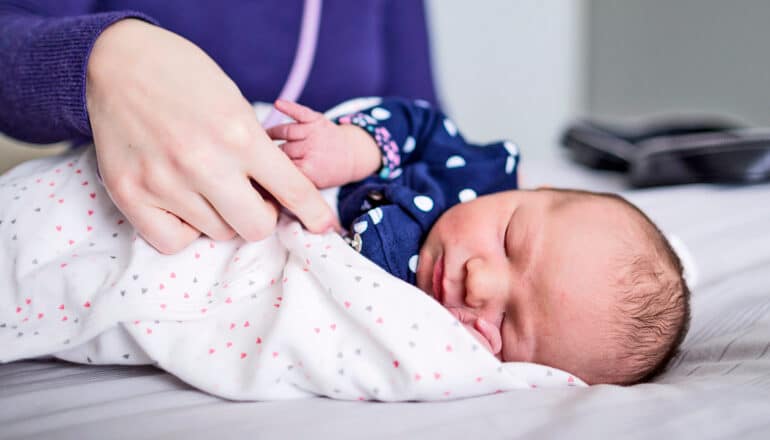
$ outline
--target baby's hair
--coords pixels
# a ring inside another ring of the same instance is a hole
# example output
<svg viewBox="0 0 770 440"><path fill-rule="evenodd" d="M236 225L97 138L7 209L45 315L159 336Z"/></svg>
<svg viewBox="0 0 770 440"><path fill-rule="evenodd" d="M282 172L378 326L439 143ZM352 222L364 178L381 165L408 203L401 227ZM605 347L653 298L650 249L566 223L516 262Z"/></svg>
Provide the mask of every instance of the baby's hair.
<svg viewBox="0 0 770 440"><path fill-rule="evenodd" d="M629 255L621 260L616 281L621 297L616 306L620 311L620 330L614 336L624 349L617 355L619 360L612 382L627 385L649 381L661 374L678 351L688 331L690 319L690 292L684 277L682 263L665 236L643 211L619 195L607 193L596 194L622 205L642 222L634 222L641 230L641 235L651 245L644 251L639 253L639 243L628 243Z"/></svg>
<svg viewBox="0 0 770 440"><path fill-rule="evenodd" d="M684 277L682 264L665 236L643 211L617 194L567 189L553 189L564 195L560 203L568 203L588 197L595 197L620 205L634 220L628 226L631 237L642 237L647 244L640 253L640 243L629 239L627 234L622 234L621 240L625 241L624 248L629 250L628 255L618 261L618 269L612 273L617 274L611 282L616 286L619 296L616 306L620 313L613 327L617 328L610 337L621 346L621 350L614 355L616 361L605 364L614 370L603 372L597 382L627 385L649 381L663 372L670 361L676 354L688 331L690 319L690 292Z"/></svg>

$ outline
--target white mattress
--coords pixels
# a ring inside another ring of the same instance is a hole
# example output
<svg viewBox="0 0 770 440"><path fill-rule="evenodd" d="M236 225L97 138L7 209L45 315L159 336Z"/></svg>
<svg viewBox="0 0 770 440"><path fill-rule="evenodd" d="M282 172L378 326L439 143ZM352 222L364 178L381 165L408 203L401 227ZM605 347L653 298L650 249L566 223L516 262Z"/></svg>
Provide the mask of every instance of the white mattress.
<svg viewBox="0 0 770 440"><path fill-rule="evenodd" d="M704 185L628 192L627 196L645 210L665 232L678 235L691 251L700 275L692 297L693 323L682 353L672 363L672 368L655 383L628 387L602 386L580 389L522 391L444 403L398 403L344 402L318 398L298 401L235 403L221 400L194 390L170 376L152 368L83 366L49 361L19 362L0 366L0 438L147 438L151 437L198 438L391 438L395 437L454 438L570 437L575 438L770 438L770 185L731 187ZM612 174L592 174L559 160L543 163L524 163L525 183L609 190L622 189L620 180Z"/></svg>

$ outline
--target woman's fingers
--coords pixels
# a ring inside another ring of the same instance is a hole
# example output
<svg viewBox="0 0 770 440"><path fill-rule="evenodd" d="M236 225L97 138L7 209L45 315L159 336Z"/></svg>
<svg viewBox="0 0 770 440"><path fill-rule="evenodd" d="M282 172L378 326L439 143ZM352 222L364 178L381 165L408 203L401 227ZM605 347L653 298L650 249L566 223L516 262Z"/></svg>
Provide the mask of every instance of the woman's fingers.
<svg viewBox="0 0 770 440"><path fill-rule="evenodd" d="M278 213L273 204L267 203L253 187L249 179L245 175L238 178L233 178L220 182L205 189L204 196L222 217L240 236L249 241L256 241L264 239L274 230L277 220Z"/></svg>
<svg viewBox="0 0 770 440"><path fill-rule="evenodd" d="M202 233L215 240L222 241L230 240L234 237L235 232L222 218L218 212L199 194L188 191L182 195L176 196L166 201L168 204L168 210Z"/></svg>
<svg viewBox="0 0 770 440"><path fill-rule="evenodd" d="M269 148L259 148L256 153L257 159L251 162L252 166L248 171L250 175L262 187L275 197L278 202L298 217L308 230L319 233L338 226L337 216L332 211L315 186L291 161L282 151L269 143Z"/></svg>
<svg viewBox="0 0 770 440"><path fill-rule="evenodd" d="M146 240L162 252L173 253L182 249L203 232L215 238L229 238L232 229L249 241L263 238L274 231L278 212L274 204L265 202L249 181L250 176L280 203L297 216L308 229L319 233L335 225L336 217L313 184L271 140L255 119L253 111L231 79L197 46L173 33L137 20L121 20L100 35L96 42L87 67L86 98L96 151L105 186L118 207ZM324 119L321 114L301 105L280 101L275 106L300 122L270 130L275 138L299 142ZM295 157L302 153L300 146L290 146L286 149Z"/></svg>
<svg viewBox="0 0 770 440"><path fill-rule="evenodd" d="M146 205L142 205L131 211L136 216L132 218L127 215L127 220L134 225L140 235L151 245L163 254L173 254L178 253L200 236L200 232L184 222L174 215L163 209Z"/></svg>

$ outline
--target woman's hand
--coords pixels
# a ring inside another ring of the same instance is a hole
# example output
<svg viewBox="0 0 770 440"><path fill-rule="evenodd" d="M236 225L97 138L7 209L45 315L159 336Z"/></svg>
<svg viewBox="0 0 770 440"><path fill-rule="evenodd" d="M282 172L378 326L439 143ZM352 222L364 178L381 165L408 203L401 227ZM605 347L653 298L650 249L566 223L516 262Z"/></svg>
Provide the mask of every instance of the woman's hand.
<svg viewBox="0 0 770 440"><path fill-rule="evenodd" d="M336 125L321 114L309 108L293 102L279 100L274 103L277 109L296 120L296 122L279 125L268 129L267 133L272 139L287 141L280 146L286 154L303 173L319 188L339 186L366 178L378 170L382 164L380 150L371 136L359 127L352 125Z"/></svg>
<svg viewBox="0 0 770 440"><path fill-rule="evenodd" d="M176 34L138 20L127 19L110 26L98 38L92 50L87 69L87 103L99 167L106 189L117 206L145 239L163 253L176 253L203 233L217 240L227 240L238 234L247 240L259 240L274 231L278 207L266 197L268 193L294 214L313 232L322 232L337 225L336 217L314 186L271 141L256 120L255 113L233 82L201 49ZM252 180L267 192L259 193L252 184Z"/></svg>

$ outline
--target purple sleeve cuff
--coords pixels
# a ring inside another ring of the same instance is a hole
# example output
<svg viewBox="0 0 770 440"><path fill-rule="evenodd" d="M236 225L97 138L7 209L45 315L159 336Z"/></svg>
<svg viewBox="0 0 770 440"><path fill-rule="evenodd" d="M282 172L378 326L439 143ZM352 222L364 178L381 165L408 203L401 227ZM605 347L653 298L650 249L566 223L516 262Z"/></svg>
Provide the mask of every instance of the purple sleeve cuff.
<svg viewBox="0 0 770 440"><path fill-rule="evenodd" d="M26 14L0 14L0 131L29 142L48 143L92 135L86 105L86 72L89 56L94 43L103 30L117 21L127 18L138 18L157 25L155 20L141 13L133 11L118 11L104 13L62 17L44 17Z"/></svg>

